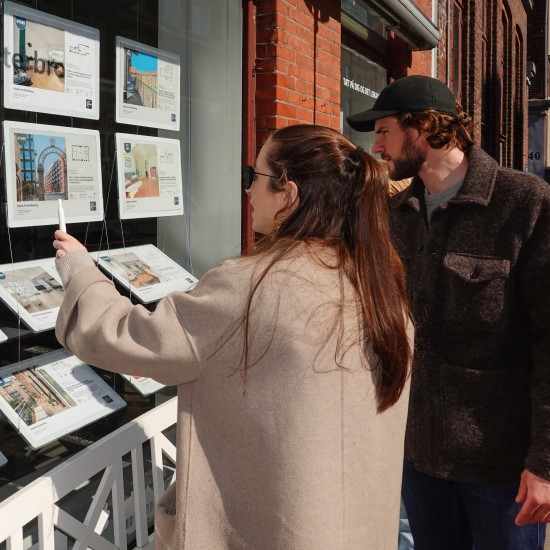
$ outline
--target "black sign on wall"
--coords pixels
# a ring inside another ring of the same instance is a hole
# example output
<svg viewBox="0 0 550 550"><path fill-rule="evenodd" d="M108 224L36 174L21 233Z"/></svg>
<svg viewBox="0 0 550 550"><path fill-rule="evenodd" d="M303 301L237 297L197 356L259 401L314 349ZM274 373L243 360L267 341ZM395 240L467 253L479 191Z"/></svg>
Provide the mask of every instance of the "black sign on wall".
<svg viewBox="0 0 550 550"><path fill-rule="evenodd" d="M348 137L367 151L371 149L375 136L373 132L364 133L353 131L344 119L348 116L362 111L372 107L380 92L387 85L387 70L352 49L343 46L341 60L342 73L341 86L342 132Z"/></svg>

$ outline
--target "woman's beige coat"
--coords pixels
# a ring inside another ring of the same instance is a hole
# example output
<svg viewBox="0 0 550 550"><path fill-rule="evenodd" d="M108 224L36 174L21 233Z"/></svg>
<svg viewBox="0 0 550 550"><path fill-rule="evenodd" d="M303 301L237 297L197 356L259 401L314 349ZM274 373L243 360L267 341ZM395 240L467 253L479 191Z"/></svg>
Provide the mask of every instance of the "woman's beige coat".
<svg viewBox="0 0 550 550"><path fill-rule="evenodd" d="M278 265L261 285L252 306L250 325L250 357L253 364L248 373L247 393L243 396L241 320L251 285L261 267L255 258L231 260L208 272L190 294L175 293L159 302L153 313L119 295L112 283L99 272L85 251L69 253L56 263L66 287L66 296L58 317L56 333L60 342L84 361L107 370L155 378L164 384L178 385L177 481L163 496L156 510L156 549L215 550L393 550L397 545L404 434L408 397L408 384L399 403L383 414L377 414L373 384L361 349L357 342L357 313L352 289L338 277L338 270L326 268L305 246ZM337 322L341 290L346 298L343 327ZM345 354L336 352L338 338Z"/></svg>

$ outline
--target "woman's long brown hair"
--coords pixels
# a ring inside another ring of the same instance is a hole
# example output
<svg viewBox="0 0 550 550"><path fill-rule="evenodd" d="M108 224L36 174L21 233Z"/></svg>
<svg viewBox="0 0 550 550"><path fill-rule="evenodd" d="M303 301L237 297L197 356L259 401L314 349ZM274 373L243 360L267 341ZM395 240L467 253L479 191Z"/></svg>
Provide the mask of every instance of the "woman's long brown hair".
<svg viewBox="0 0 550 550"><path fill-rule="evenodd" d="M388 181L378 162L338 132L324 127L312 125L295 125L276 131L267 142L267 161L272 173L271 187L274 192L281 191L287 181L294 181L298 188L298 203L294 211L286 210L279 213L275 232L262 239L254 255L269 255L270 260L250 291L244 316L244 379L248 368L249 318L252 300L259 286L272 267L301 242L329 247L335 251L338 259L336 267L343 277L347 277L356 291L360 308L364 349L371 345L378 359L371 365L379 413L390 407L399 399L406 381L412 353L407 335L409 315L402 264L391 243L388 208Z"/></svg>

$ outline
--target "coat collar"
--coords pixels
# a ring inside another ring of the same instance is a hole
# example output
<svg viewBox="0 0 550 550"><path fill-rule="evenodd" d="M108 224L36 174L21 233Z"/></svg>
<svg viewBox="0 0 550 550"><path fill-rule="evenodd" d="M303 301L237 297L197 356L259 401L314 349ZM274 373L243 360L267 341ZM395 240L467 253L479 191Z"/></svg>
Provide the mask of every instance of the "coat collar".
<svg viewBox="0 0 550 550"><path fill-rule="evenodd" d="M450 202L457 204L477 204L485 206L489 203L492 195L499 166L495 160L477 146L473 145L466 152L468 159L468 168L463 184L456 195ZM392 202L395 207L399 208L405 204L410 206L419 211L425 188L423 182L420 177L415 176L410 186L395 196Z"/></svg>

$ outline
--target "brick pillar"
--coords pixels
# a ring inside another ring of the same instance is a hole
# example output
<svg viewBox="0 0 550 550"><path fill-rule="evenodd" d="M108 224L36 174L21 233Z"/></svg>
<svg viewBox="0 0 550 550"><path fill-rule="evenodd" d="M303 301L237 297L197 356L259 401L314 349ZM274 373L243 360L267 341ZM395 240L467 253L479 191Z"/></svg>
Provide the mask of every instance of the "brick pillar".
<svg viewBox="0 0 550 550"><path fill-rule="evenodd" d="M256 47L256 115L257 143L260 147L274 130L297 123L314 123L338 129L340 125L340 66L341 52L340 3L331 1L293 0L259 0L256 5L257 42Z"/></svg>

